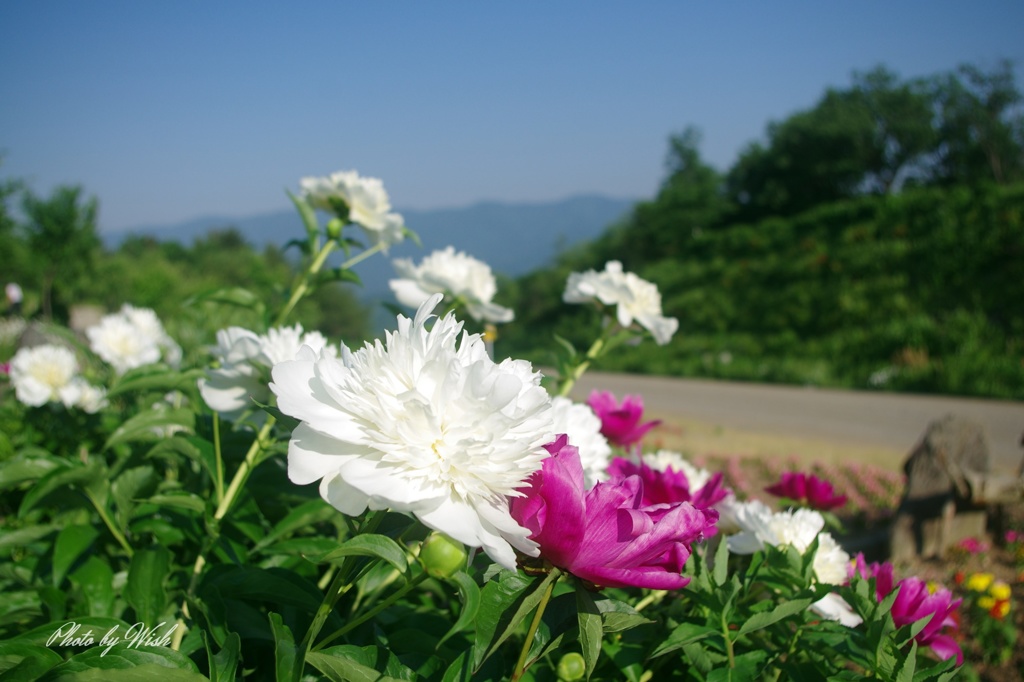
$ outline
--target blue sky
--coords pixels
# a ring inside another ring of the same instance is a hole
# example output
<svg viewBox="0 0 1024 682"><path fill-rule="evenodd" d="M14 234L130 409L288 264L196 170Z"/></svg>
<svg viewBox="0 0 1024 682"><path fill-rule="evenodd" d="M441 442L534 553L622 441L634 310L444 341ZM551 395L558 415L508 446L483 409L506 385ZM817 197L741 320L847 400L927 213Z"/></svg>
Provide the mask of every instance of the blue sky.
<svg viewBox="0 0 1024 682"><path fill-rule="evenodd" d="M452 207L484 200L545 201L588 192L635 199L653 196L661 180L668 136L691 124L702 130L704 158L725 170L746 145L762 136L767 123L813 105L828 86L846 87L852 73L884 64L906 78L946 72L965 62L992 67L1003 57L1017 62L1018 82L1024 82L1024 3L1017 1L701 2L533 2L421 2L107 1L36 0L0 3L0 177L21 177L42 195L58 184L77 184L99 198L101 231L175 222L204 215L240 216L287 207L286 189L296 189L300 177L347 169L382 178L397 209Z"/></svg>

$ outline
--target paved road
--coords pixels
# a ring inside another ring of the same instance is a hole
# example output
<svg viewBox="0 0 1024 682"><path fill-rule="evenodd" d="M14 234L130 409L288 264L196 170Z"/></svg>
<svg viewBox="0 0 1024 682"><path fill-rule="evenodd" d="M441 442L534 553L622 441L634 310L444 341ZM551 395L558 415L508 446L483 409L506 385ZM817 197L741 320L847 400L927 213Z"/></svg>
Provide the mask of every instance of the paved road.
<svg viewBox="0 0 1024 682"><path fill-rule="evenodd" d="M994 469L1016 474L1024 453L1020 445L1024 424L1024 402L883 393L632 375L588 372L572 391L572 398L583 401L593 389L610 390L620 399L627 394L641 394L647 409L692 420L759 433L787 435L858 445L888 447L907 454L931 421L952 414L975 420L985 429Z"/></svg>

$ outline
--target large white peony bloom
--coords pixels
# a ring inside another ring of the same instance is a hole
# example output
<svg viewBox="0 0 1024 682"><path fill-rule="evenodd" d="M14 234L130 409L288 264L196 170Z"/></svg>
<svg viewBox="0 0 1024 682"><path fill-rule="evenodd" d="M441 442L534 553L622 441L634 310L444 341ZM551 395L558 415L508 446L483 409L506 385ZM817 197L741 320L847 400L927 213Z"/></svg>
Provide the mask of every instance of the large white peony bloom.
<svg viewBox="0 0 1024 682"><path fill-rule="evenodd" d="M341 360L303 347L295 360L274 365L272 387L282 412L302 420L291 436L288 455L289 479L300 485L320 480L320 493L332 506L349 515L387 508L413 514L426 525L468 545L480 547L496 562L511 569L516 565L513 547L535 556L537 547L509 513L509 500L548 455L543 445L554 440L550 398L529 362L509 359L497 364L489 358L481 336L464 334L456 344L463 325L450 314L425 327L443 296L435 294L420 306L413 320L399 315L397 330L353 353L343 346Z"/></svg>
<svg viewBox="0 0 1024 682"><path fill-rule="evenodd" d="M401 215L392 212L389 198L380 179L360 176L356 171L339 171L325 177L306 177L299 180L302 194L312 207L335 214L339 203L347 207L349 221L362 227L373 243L380 243L385 250L391 245L400 242L404 237L404 225Z"/></svg>
<svg viewBox="0 0 1024 682"><path fill-rule="evenodd" d="M661 297L656 285L643 279L632 273L623 271L620 261L609 261L602 272L591 270L581 273L573 273L569 276L563 298L566 303L586 303L598 301L607 306L617 305L616 316L619 323L624 329L636 322L649 331L659 346L668 343L678 328L678 319L662 316Z"/></svg>
<svg viewBox="0 0 1024 682"><path fill-rule="evenodd" d="M563 433L568 436L569 443L578 449L584 472L584 482L587 489L591 488L599 481L607 479L607 469L612 453L611 446L601 432L601 420L589 405L575 402L559 395L553 399L554 431L559 434Z"/></svg>
<svg viewBox="0 0 1024 682"><path fill-rule="evenodd" d="M310 346L315 353L325 349L333 356L337 355L336 348L328 346L327 341L319 331L305 333L301 325L297 324L291 327L271 328L264 336L240 327L231 327L217 332L217 345L212 349L219 366L207 371L207 376L199 381L199 388L205 402L213 409L232 421L236 420L253 407L253 399L265 404L269 401L270 393L268 384L270 368L280 362L294 359L300 348L305 345Z"/></svg>
<svg viewBox="0 0 1024 682"><path fill-rule="evenodd" d="M17 399L28 406L37 407L50 402L60 402L67 407L78 407L90 413L96 412L106 404L104 390L89 384L85 379L78 375L79 367L74 353L66 347L48 344L20 349L10 361L10 377Z"/></svg>
<svg viewBox="0 0 1024 682"><path fill-rule="evenodd" d="M829 533L823 533L824 519L819 512L805 508L775 512L760 501L754 500L743 503L737 503L733 508L735 519L741 529L739 533L728 537L728 549L735 554L750 554L763 549L765 545L782 546L791 546L803 554L817 537L819 545L813 563L816 576L820 582L830 584L843 584L847 579L847 572L850 558Z"/></svg>
<svg viewBox="0 0 1024 682"><path fill-rule="evenodd" d="M120 374L132 369L159 362L162 358L172 365L180 361L182 349L169 337L153 310L124 304L119 312L104 316L99 323L85 330L91 349Z"/></svg>
<svg viewBox="0 0 1024 682"><path fill-rule="evenodd" d="M476 320L496 323L512 321L514 311L491 302L497 290L495 279L489 265L462 252L456 252L452 245L444 249L435 251L424 258L420 265L414 265L411 259L397 259L392 261L399 278L390 280L389 285L402 304L411 307L419 307L434 294L441 293L465 303L468 314Z"/></svg>

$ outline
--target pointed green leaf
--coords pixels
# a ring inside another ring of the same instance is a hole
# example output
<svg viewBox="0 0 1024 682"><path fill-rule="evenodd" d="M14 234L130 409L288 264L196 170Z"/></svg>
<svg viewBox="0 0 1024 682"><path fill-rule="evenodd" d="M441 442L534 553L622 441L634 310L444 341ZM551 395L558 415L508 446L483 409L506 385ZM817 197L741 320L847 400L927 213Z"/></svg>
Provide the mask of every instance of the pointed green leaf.
<svg viewBox="0 0 1024 682"><path fill-rule="evenodd" d="M85 599L88 610L88 615L99 617L109 617L113 614L115 595L113 586L114 574L110 567L96 555L88 558L85 563L70 574L70 580L73 586L80 590Z"/></svg>
<svg viewBox="0 0 1024 682"><path fill-rule="evenodd" d="M560 573L553 571L541 579L526 578L513 571L505 571L487 583L481 593L481 603L477 625L474 647L474 669L479 670L483 663L516 629L540 602L547 587L559 577Z"/></svg>
<svg viewBox="0 0 1024 682"><path fill-rule="evenodd" d="M292 202L300 216L307 234L308 244L307 252L312 255L312 248L318 241L320 229L315 210L306 200L287 191L288 196Z"/></svg>
<svg viewBox="0 0 1024 682"><path fill-rule="evenodd" d="M52 570L53 586L59 587L67 573L75 562L93 543L100 533L93 525L77 524L64 527L56 538L52 563Z"/></svg>
<svg viewBox="0 0 1024 682"><path fill-rule="evenodd" d="M105 450L122 443L137 441L143 442L160 440L166 438L168 428L182 428L189 432L194 431L195 412L190 408L171 408L167 409L152 409L141 412L124 422L108 439L104 446Z"/></svg>
<svg viewBox="0 0 1024 682"><path fill-rule="evenodd" d="M453 635L465 629L475 621L480 607L481 595L480 589L474 580L463 571L459 571L448 579L454 581L458 587L462 608L457 621L437 643L437 647Z"/></svg>
<svg viewBox="0 0 1024 682"><path fill-rule="evenodd" d="M146 499L147 504L184 510L202 514L206 509L207 501L195 494L184 490L180 490L151 496Z"/></svg>
<svg viewBox="0 0 1024 682"><path fill-rule="evenodd" d="M597 661L600 654L603 635L603 628L601 616L592 595L581 583L577 582L576 589L576 600L580 642L585 665L587 680L597 666Z"/></svg>
<svg viewBox="0 0 1024 682"><path fill-rule="evenodd" d="M20 456L0 462L0 490L9 489L27 481L36 480L57 468L67 467L66 462L54 457L47 455L45 456Z"/></svg>
<svg viewBox="0 0 1024 682"><path fill-rule="evenodd" d="M408 559L406 551L394 540L386 536L375 534L366 534L354 537L344 542L336 549L324 555L310 559L316 563L332 563L350 556L366 556L384 560L391 564L400 572L405 573L408 568Z"/></svg>
<svg viewBox="0 0 1024 682"><path fill-rule="evenodd" d="M201 634L208 658L210 674L209 676L210 682L233 682L238 678L241 640L238 634L233 632L229 634L223 647L214 655L209 635L204 629ZM278 639L275 631L275 643Z"/></svg>
<svg viewBox="0 0 1024 682"><path fill-rule="evenodd" d="M6 682L29 682L37 679L46 671L62 662L63 658L54 651L44 646L40 646L26 641L12 640L0 643L0 666L3 666L0 679Z"/></svg>
<svg viewBox="0 0 1024 682"><path fill-rule="evenodd" d="M716 551L714 561L714 566L712 572L712 578L715 584L719 586L724 585L726 581L728 569L728 544L724 540L720 540L719 545Z"/></svg>
<svg viewBox="0 0 1024 682"><path fill-rule="evenodd" d="M261 318L265 318L266 307L261 297L244 288L238 287L227 287L217 289L200 294L185 301L186 306L207 302L238 307L253 311Z"/></svg>
<svg viewBox="0 0 1024 682"><path fill-rule="evenodd" d="M76 655L51 669L39 681L52 682L70 680L89 682L147 682L154 680L173 682L198 682L207 680L188 657L183 654L165 647L148 646L132 647L117 645L108 649L97 646Z"/></svg>
<svg viewBox="0 0 1024 682"><path fill-rule="evenodd" d="M125 470L111 483L111 495L115 505L118 524L122 530L126 529L132 513L137 504L138 500L150 492L158 483L154 467L146 465Z"/></svg>
<svg viewBox="0 0 1024 682"><path fill-rule="evenodd" d="M290 533L328 520L338 515L337 511L320 497L316 497L303 503L286 514L284 518L277 522L272 530L254 546L254 550L259 550L272 544L282 537Z"/></svg>
<svg viewBox="0 0 1024 682"><path fill-rule="evenodd" d="M739 636L767 627L788 617L806 610L813 601L808 598L782 602L769 611L752 614L740 628Z"/></svg>
<svg viewBox="0 0 1024 682"><path fill-rule="evenodd" d="M204 375L203 371L198 369L188 370L177 370L161 364L154 364L130 370L123 375L114 379L107 393L107 398L131 391L151 391L163 393L191 390L196 387L197 380Z"/></svg>
<svg viewBox="0 0 1024 682"><path fill-rule="evenodd" d="M18 510L18 516L22 517L44 498L51 493L62 488L70 486L84 487L98 480L105 480L106 470L100 462L93 462L88 465L74 465L53 470L39 479L33 487L26 493Z"/></svg>
<svg viewBox="0 0 1024 682"><path fill-rule="evenodd" d="M45 525L33 525L11 531L0 531L0 551L6 552L15 547L23 547L49 535L55 532L60 527L55 524L49 524Z"/></svg>
<svg viewBox="0 0 1024 682"><path fill-rule="evenodd" d="M274 641L275 651L275 679L279 682L290 682L299 677L296 673L296 666L300 664L300 653L297 648L291 630L283 621L280 615L274 612L268 614Z"/></svg>
<svg viewBox="0 0 1024 682"><path fill-rule="evenodd" d="M137 550L134 554L128 571L127 580L123 596L125 600L135 611L136 619L148 625L152 625L158 623L168 604L168 597L164 584L169 574L171 558L169 550L162 546L156 546Z"/></svg>

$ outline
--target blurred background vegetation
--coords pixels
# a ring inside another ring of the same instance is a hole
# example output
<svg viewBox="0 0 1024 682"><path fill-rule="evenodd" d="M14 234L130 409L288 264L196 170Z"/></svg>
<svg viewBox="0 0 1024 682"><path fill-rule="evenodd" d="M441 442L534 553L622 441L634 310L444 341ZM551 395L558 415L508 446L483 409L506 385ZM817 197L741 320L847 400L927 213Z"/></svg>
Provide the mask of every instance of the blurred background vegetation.
<svg viewBox="0 0 1024 682"><path fill-rule="evenodd" d="M679 318L681 329L668 347L639 346L614 355L600 368L671 375L1024 399L1024 110L1011 63L986 70L972 65L926 78L903 80L883 67L854 75L849 87L828 89L814 106L768 126L762 140L750 143L730 169L719 171L701 160L699 130L688 128L670 138L664 182L654 199L638 203L627 217L597 239L562 252L554 266L500 284L497 302L516 309L516 321L501 328L496 352L549 364L553 333L585 348L596 334L592 313L560 302L569 272L602 268L609 259L659 285L665 314ZM243 309L201 300L203 293L225 286L244 286L266 300L281 300L295 260L277 247L256 252L237 230L226 227L188 245L136 236L109 252L96 236L96 202L71 186L56 189L50 197L37 197L16 179L1 186L0 253L4 253L4 276L27 289L26 312L65 322L71 304L91 303L112 311L125 302L154 309L186 350L212 341L214 331L230 324L254 325ZM353 345L377 333L353 288L339 283L324 286L298 313L302 324Z"/></svg>

